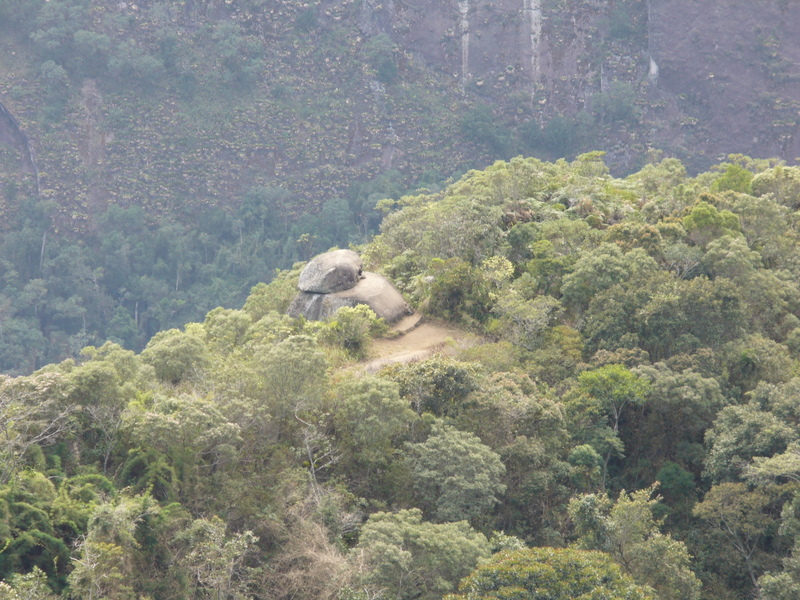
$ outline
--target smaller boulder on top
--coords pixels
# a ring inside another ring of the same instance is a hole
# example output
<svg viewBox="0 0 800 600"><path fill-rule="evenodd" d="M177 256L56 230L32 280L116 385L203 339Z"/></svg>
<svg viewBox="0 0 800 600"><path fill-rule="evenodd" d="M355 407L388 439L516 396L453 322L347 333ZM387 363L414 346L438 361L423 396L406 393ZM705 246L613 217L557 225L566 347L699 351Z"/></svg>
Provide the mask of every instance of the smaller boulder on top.
<svg viewBox="0 0 800 600"><path fill-rule="evenodd" d="M317 256L309 262L300 275L298 287L301 291L325 294L347 290L353 288L358 282L362 275L362 262L358 254L347 249L328 252Z"/></svg>

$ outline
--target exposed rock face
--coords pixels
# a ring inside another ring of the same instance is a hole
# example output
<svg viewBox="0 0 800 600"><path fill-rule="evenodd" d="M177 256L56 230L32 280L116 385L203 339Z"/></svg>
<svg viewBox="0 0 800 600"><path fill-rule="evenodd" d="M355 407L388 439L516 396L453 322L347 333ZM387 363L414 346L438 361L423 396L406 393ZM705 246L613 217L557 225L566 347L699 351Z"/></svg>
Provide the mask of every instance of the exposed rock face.
<svg viewBox="0 0 800 600"><path fill-rule="evenodd" d="M362 304L369 306L377 316L391 324L412 312L396 288L383 276L368 272L361 273L361 259L352 251L336 251L318 256L309 263L301 274L298 286L301 290L289 307L288 314L294 317L303 316L310 320L323 320L334 315L339 308L356 306ZM309 291L309 287L316 289L331 287L339 287L349 280L357 263L357 275L351 287L328 293Z"/></svg>
<svg viewBox="0 0 800 600"><path fill-rule="evenodd" d="M386 32L402 51L419 62L450 77L466 94L478 89L480 98L491 98L496 113L512 114L527 110L542 126L555 116L597 112L597 94L614 94L613 82L621 82L635 91L640 124L627 122L593 140L594 149L607 151L606 162L619 173L639 169L646 148L658 148L689 163L691 171L704 170L731 153L743 153L756 157L779 157L793 162L800 153L800 2L785 0L769 2L733 2L729 0L648 0L605 2L565 2L561 0L447 0L437 3L402 2L364 3L359 24L367 37Z"/></svg>
<svg viewBox="0 0 800 600"><path fill-rule="evenodd" d="M298 286L301 291L322 294L328 294L350 289L357 284L362 272L362 262L358 254L350 250L336 250L319 255L312 259L302 272L299 279Z"/></svg>
<svg viewBox="0 0 800 600"><path fill-rule="evenodd" d="M659 67L658 86L664 95L675 99L679 118L683 120L683 136L678 136L668 128L659 133L660 143L671 134L674 141L694 153L703 151L712 163L730 153L741 153L762 157L778 156L788 160L796 160L800 151L800 2L696 2L692 0L651 0L650 21L650 50Z"/></svg>
<svg viewBox="0 0 800 600"><path fill-rule="evenodd" d="M0 103L0 142L9 146L20 153L20 171L24 173L28 173L34 176L38 192L39 184L39 176L37 167L35 157L27 136L23 131L15 117L10 113L2 103Z"/></svg>

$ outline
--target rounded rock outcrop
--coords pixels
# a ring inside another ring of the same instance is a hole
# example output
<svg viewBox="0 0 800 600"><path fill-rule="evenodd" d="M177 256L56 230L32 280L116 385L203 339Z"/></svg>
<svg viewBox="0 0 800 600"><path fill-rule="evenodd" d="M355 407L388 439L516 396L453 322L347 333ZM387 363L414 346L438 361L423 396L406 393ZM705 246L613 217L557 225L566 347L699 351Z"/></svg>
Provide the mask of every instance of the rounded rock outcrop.
<svg viewBox="0 0 800 600"><path fill-rule="evenodd" d="M297 317L302 316L310 320L324 320L333 316L340 307L353 307L363 304L371 308L376 315L390 324L413 312L395 287L383 276L361 270L362 263L360 258L356 253L349 250L338 250L316 256L301 272L298 284L300 291L293 300L287 311L290 316Z"/></svg>

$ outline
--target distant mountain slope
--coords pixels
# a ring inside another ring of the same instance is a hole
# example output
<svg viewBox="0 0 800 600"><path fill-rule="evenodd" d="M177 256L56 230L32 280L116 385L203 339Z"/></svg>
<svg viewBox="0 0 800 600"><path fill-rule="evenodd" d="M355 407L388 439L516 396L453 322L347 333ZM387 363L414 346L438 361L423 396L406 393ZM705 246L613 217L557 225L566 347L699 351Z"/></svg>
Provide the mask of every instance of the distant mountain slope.
<svg viewBox="0 0 800 600"><path fill-rule="evenodd" d="M357 195L351 184L397 170L406 187L521 153L553 159L586 150L605 149L611 170L622 174L640 168L649 149L659 149L700 171L730 152L792 159L800 154L797 132L800 85L800 6L792 2L768 1L748 3L633 0L563 2L559 0L449 0L443 3L329 1L309 4L286 0L111 3L83 0L16 0L7 6L0 38L10 52L0 63L0 97L30 136L42 166L44 188L76 225L107 204L138 204L154 211L172 211L200 205L236 205L253 185L281 185L301 197L292 213L305 212L332 197Z"/></svg>

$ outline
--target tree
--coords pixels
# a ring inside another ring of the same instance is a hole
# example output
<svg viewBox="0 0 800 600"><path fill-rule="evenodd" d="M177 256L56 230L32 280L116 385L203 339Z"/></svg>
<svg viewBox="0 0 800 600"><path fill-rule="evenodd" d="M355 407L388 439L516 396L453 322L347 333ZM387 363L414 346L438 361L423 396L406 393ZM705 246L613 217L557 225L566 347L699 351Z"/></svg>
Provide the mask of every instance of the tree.
<svg viewBox="0 0 800 600"><path fill-rule="evenodd" d="M294 271L281 271L275 274L275 278L268 284L260 283L253 287L242 309L249 314L255 323L271 311L284 314L297 292L297 278L299 278L299 269Z"/></svg>
<svg viewBox="0 0 800 600"><path fill-rule="evenodd" d="M442 259L459 258L473 266L495 254L504 237L501 228L503 210L498 206L489 205L480 198L452 193L439 202L429 203L427 198L422 198L423 203L387 215L381 226L382 230L381 242L386 245L388 256L400 255L407 250L413 250L429 259L434 257Z"/></svg>
<svg viewBox="0 0 800 600"><path fill-rule="evenodd" d="M713 277L726 277L738 282L743 280L761 265L761 257L757 252L751 251L745 239L741 237L733 237L729 235L725 235L708 243L701 263L708 274Z"/></svg>
<svg viewBox="0 0 800 600"><path fill-rule="evenodd" d="M655 600L651 590L636 585L630 577L622 573L618 565L613 562L609 556L601 552L570 549L542 548L530 548L522 550L511 550L500 552L474 570L459 586L461 594L445 596L446 600Z"/></svg>
<svg viewBox="0 0 800 600"><path fill-rule="evenodd" d="M168 460L170 466L175 469L178 486L177 492L181 501L190 505L207 500L206 495L211 492L208 486L215 486L219 490L224 488L226 468L237 456L241 441L239 425L229 421L212 401L190 394L173 396L157 395L150 407L134 406L126 417L134 439L141 447L160 451Z"/></svg>
<svg viewBox="0 0 800 600"><path fill-rule="evenodd" d="M320 337L324 341L342 348L351 356L357 359L363 359L366 355L372 338L381 336L389 330L385 322L381 319L366 305L361 304L354 307L341 307L336 312L326 323L325 328L321 330Z"/></svg>
<svg viewBox="0 0 800 600"><path fill-rule="evenodd" d="M391 84L394 80L397 74L397 67L394 58L394 44L391 38L385 33L381 33L368 39L364 46L364 50L368 62L374 71L379 81L385 84Z"/></svg>
<svg viewBox="0 0 800 600"><path fill-rule="evenodd" d="M499 315L501 327L499 329L509 341L528 350L535 350L543 344L546 333L563 312L560 302L554 298L546 295L538 296L531 300L527 300L514 291L514 290L501 294L492 311Z"/></svg>
<svg viewBox="0 0 800 600"><path fill-rule="evenodd" d="M795 237L790 216L791 211L771 196L763 196L757 197L738 194L725 196L725 205L739 217L743 233L749 247L758 251L766 266L771 269L782 267L790 260L790 248L794 242Z"/></svg>
<svg viewBox="0 0 800 600"><path fill-rule="evenodd" d="M724 165L724 170L720 176L712 183L711 190L720 192L728 190L745 194L751 193L751 183L755 177L752 172L739 164L729 163L725 163L719 166L721 169Z"/></svg>
<svg viewBox="0 0 800 600"><path fill-rule="evenodd" d="M568 497L572 468L564 459L569 441L562 404L549 397L527 376L514 373L496 373L483 380L479 389L471 395L467 406L455 421L458 428L476 434L483 442L499 454L506 469L503 482L507 487L499 502L495 527L544 542L559 540L564 527L564 503Z"/></svg>
<svg viewBox="0 0 800 600"><path fill-rule="evenodd" d="M683 543L663 534L659 530L663 523L655 519L653 512L658 500L651 498L654 487L627 494L624 490L613 505L608 498L592 494L574 498L570 501L569 512L579 537L577 543L580 548L608 552L627 574L640 584L652 588L660 600L697 600L700 595L700 582L691 569L692 559Z"/></svg>
<svg viewBox="0 0 800 600"><path fill-rule="evenodd" d="M279 441L285 441L297 427L299 422L296 416L318 405L324 383L327 379L327 361L314 338L304 335L292 335L274 345L263 346L259 345L254 347L255 354L254 361L255 373L258 378L257 403L250 417L256 420L243 426L246 430L252 425L255 431L263 433L267 421L272 420L270 426L276 428L273 432Z"/></svg>
<svg viewBox="0 0 800 600"><path fill-rule="evenodd" d="M785 451L790 442L798 439L798 431L780 416L768 410L764 410L759 403L751 402L743 405L727 406L719 412L713 426L706 434L706 443L707 451L704 474L714 482L733 481L738 479L742 470L751 459L758 456L769 457Z"/></svg>
<svg viewBox="0 0 800 600"><path fill-rule="evenodd" d="M37 567L43 572L53 589L60 590L64 586L70 555L69 549L56 527L57 516L50 514L57 496L55 486L47 477L38 471L28 470L17 475L10 483L0 486L0 536L4 548L0 555L0 579L6 579L17 573L26 573Z"/></svg>
<svg viewBox="0 0 800 600"><path fill-rule="evenodd" d="M783 165L779 165L755 175L752 179L751 185L753 194L760 197L769 194L779 203L790 208L796 208L800 202L800 169L796 167L787 167Z"/></svg>
<svg viewBox="0 0 800 600"><path fill-rule="evenodd" d="M630 84L622 81L612 81L605 91L592 96L592 107L599 117L601 124L631 121L637 121L639 117L635 104L636 92Z"/></svg>
<svg viewBox="0 0 800 600"><path fill-rule="evenodd" d="M478 387L476 366L467 363L440 356L423 361L402 365L390 366L381 372L382 376L396 382L399 386L400 395L409 401L418 414L429 412L438 416L454 416L459 413L468 395Z"/></svg>
<svg viewBox="0 0 800 600"><path fill-rule="evenodd" d="M652 365L640 365L632 370L650 385L646 403L647 409L636 422L636 430L626 437L626 444L632 456L650 465L653 470L658 470L665 461L674 461L686 464L698 472L701 465L689 463L684 450L689 445L702 445L704 435L725 402L718 379L705 377L692 368L673 370L666 362L659 362Z"/></svg>
<svg viewBox="0 0 800 600"><path fill-rule="evenodd" d="M783 559L783 571L770 571L761 576L758 581L760 597L766 600L794 600L800 593L800 532L800 496L795 492L793 498L784 505L781 516L780 534L793 539L793 546L791 554ZM796 464L783 471L791 473L791 478L796 478L798 473ZM770 471L777 465L772 464Z"/></svg>
<svg viewBox="0 0 800 600"><path fill-rule="evenodd" d="M784 452L769 457L759 456L754 457L751 463L744 468L744 474L747 479L756 483L773 480L786 479L800 483L800 442L792 441Z"/></svg>
<svg viewBox="0 0 800 600"><path fill-rule="evenodd" d="M425 282L421 307L432 315L454 321L481 322L485 321L491 308L492 301L489 292L490 282L483 271L472 266L457 256L444 261L438 258L431 260Z"/></svg>
<svg viewBox="0 0 800 600"><path fill-rule="evenodd" d="M512 151L512 133L494 114L491 108L485 104L480 104L465 113L462 117L460 124L462 135L467 139L485 150L495 157L502 158L508 157Z"/></svg>
<svg viewBox="0 0 800 600"><path fill-rule="evenodd" d="M28 377L11 378L0 375L0 484L7 482L21 465L28 450L36 446L45 446L53 443L71 427L70 416L76 408L67 401L68 380L59 373L43 372Z"/></svg>
<svg viewBox="0 0 800 600"><path fill-rule="evenodd" d="M727 210L719 211L709 200L714 200L708 196L702 196L689 213L683 220L683 225L690 239L696 244L704 247L713 239L726 235L735 235L740 229L739 218L733 213Z"/></svg>
<svg viewBox="0 0 800 600"><path fill-rule="evenodd" d="M565 276L561 290L564 303L580 311L585 310L594 296L616 284L638 277L643 278L659 269L657 263L641 247L624 254L616 244L604 244L594 251L583 254L574 265L571 273Z"/></svg>
<svg viewBox="0 0 800 600"><path fill-rule="evenodd" d="M7 583L0 582L0 600L57 600L58 596L54 594L47 584L45 575L38 567L34 567L29 573L23 574L16 574L9 577Z"/></svg>
<svg viewBox="0 0 800 600"><path fill-rule="evenodd" d="M137 597L135 588L143 582L135 576L142 547L140 541L143 526L148 518L159 513L161 509L148 495L132 497L122 497L96 505L90 520L88 532L79 542L73 558L74 567L68 578L70 597L83 600L132 600Z"/></svg>
<svg viewBox="0 0 800 600"><path fill-rule="evenodd" d="M617 433L623 411L627 405L635 406L644 402L649 391L649 384L645 381L622 365L610 365L582 373L578 378L580 392L599 400L610 415L613 431Z"/></svg>
<svg viewBox="0 0 800 600"><path fill-rule="evenodd" d="M185 378L198 374L206 365L208 360L208 352L202 341L195 336L175 329L161 332L153 336L141 356L144 362L154 367L158 378L168 383L176 384Z"/></svg>
<svg viewBox="0 0 800 600"><path fill-rule="evenodd" d="M435 426L432 433L425 442L408 445L409 461L415 481L415 491L427 513L440 522L455 521L466 519L473 521L485 516L494 506L505 489L505 485L501 483L505 468L499 456L472 434L446 426Z"/></svg>
<svg viewBox="0 0 800 600"><path fill-rule="evenodd" d="M730 384L739 388L743 393L755 388L760 382L774 384L787 382L796 372L797 363L790 355L787 347L759 334L754 334L725 344L720 353L724 365L727 369Z"/></svg>
<svg viewBox="0 0 800 600"><path fill-rule="evenodd" d="M395 441L408 429L416 417L406 401L400 398L397 384L375 377L366 376L344 382L337 390L338 399L334 416L337 444L343 455L340 465L354 480L359 489L367 489L373 493L381 488L382 474L396 457Z"/></svg>
<svg viewBox="0 0 800 600"><path fill-rule="evenodd" d="M712 487L701 502L694 507L694 514L722 532L725 538L742 558L754 588L758 588L758 571L757 552L765 538L777 529L775 510L776 501L780 499L780 488L773 486L751 489L744 483L721 483Z"/></svg>
<svg viewBox="0 0 800 600"><path fill-rule="evenodd" d="M710 280L704 276L686 280L680 280L661 270L644 280L636 280L614 286L596 295L590 302L583 329L588 352L600 349L613 350L638 346L649 352L651 360L662 360L678 352L690 352L702 347L715 348L740 336L747 319L745 302L735 284L725 278Z"/></svg>
<svg viewBox="0 0 800 600"><path fill-rule="evenodd" d="M226 354L232 352L234 348L243 344L249 327L254 323L250 314L243 310L228 310L218 307L207 314L203 324L206 334L206 343L220 354Z"/></svg>
<svg viewBox="0 0 800 600"><path fill-rule="evenodd" d="M649 391L649 384L623 365L613 364L579 374L576 394L566 405L573 424L573 433L579 441L589 443L600 453L604 455L604 464L602 484L605 487L609 461L613 455L622 456L623 445L619 437L619 428L623 413L628 406L639 406L646 401Z"/></svg>
<svg viewBox="0 0 800 600"><path fill-rule="evenodd" d="M178 561L181 570L189 576L189 590L193 598L208 598L212 600L244 600L251 597L247 591L255 569L246 566L248 555L254 551L258 538L250 531L227 534L225 522L217 516L195 519L186 530L177 534L175 541L182 551Z"/></svg>
<svg viewBox="0 0 800 600"><path fill-rule="evenodd" d="M219 21L214 27L210 38L215 42L215 49L220 65L223 69L223 81L227 84L233 83L243 88L247 88L252 85L263 69L263 62L261 58L264 49L261 41L253 36L246 35L244 30L238 22L231 20Z"/></svg>
<svg viewBox="0 0 800 600"><path fill-rule="evenodd" d="M422 521L422 513L418 508L390 513L380 512L372 514L361 530L359 541L353 552L362 556L369 569L363 576L363 583L379 589L384 589L398 600L433 600L454 589L459 579L467 575L480 559L489 556L489 544L484 535L473 530L466 521L451 523L434 524Z"/></svg>

